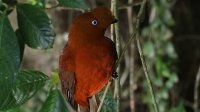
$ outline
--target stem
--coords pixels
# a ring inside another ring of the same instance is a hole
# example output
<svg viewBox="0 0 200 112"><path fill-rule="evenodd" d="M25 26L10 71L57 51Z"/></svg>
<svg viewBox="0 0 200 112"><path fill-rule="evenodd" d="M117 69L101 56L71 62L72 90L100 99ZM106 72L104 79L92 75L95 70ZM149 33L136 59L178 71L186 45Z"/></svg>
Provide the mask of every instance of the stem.
<svg viewBox="0 0 200 112"><path fill-rule="evenodd" d="M136 38L138 50L140 57L140 58L142 62L143 69L147 80L151 96L152 96L152 98L154 106L155 112L159 112L159 109L155 98L155 94L153 89L151 80L150 79L146 64L145 60L141 47L139 36L139 32L137 31L136 34ZM147 0L143 0L143 4L142 2L143 6L142 4L141 9L138 14L136 22L136 29L138 30L139 28L140 18L142 15L142 11L143 13L144 7L145 5Z"/></svg>
<svg viewBox="0 0 200 112"><path fill-rule="evenodd" d="M107 85L103 95L101 99L100 104L98 108L97 112L100 112L102 106L107 93L111 84L110 80Z"/></svg>
<svg viewBox="0 0 200 112"><path fill-rule="evenodd" d="M151 94L154 106L155 112L159 112L158 106L155 98L155 94L152 86L152 82L151 82L149 74L147 68L144 56L142 51L141 44L139 39L139 35L137 34L136 38L138 50L140 55L140 59L141 59L144 72L147 80L150 91L150 95Z"/></svg>
<svg viewBox="0 0 200 112"><path fill-rule="evenodd" d="M142 15L145 5L147 0L143 0L143 1L140 8L139 12L137 16L136 24L135 28L135 32L133 32L130 38L127 43L124 47L121 53L120 54L118 61L116 63L114 70L118 67L120 63L125 52L132 41L134 39L138 36L139 27L140 19ZM154 105L155 111L155 112L159 112L159 111L155 97L151 82L150 77L149 79L149 74L148 74L146 65L144 59L143 53L142 52L140 43L139 38L137 39L138 47L139 49L140 47L139 52L141 57L140 57L142 61L144 72L145 70L145 75L149 84L149 88L151 93ZM100 112L103 102L108 91L105 90L100 104L97 112ZM106 87L108 90L111 84L111 82L109 82Z"/></svg>
<svg viewBox="0 0 200 112"><path fill-rule="evenodd" d="M115 42L114 29L114 25L112 23L110 30L110 35L112 42L113 40L115 44ZM114 4L111 0L111 10L113 13L114 9Z"/></svg>
<svg viewBox="0 0 200 112"><path fill-rule="evenodd" d="M120 89L121 91L120 86L120 78L119 78L115 80L115 86L114 93L114 97L116 100L116 104L117 110L116 108L117 112L121 111L120 110ZM120 39L119 26L119 22L115 24L114 25L114 32L116 39L115 37L116 48L118 56L119 56L120 52L121 45L120 43ZM118 17L118 0L113 0L111 1L112 11L116 19L120 19ZM119 73L120 67L119 65L116 69L116 72Z"/></svg>
<svg viewBox="0 0 200 112"><path fill-rule="evenodd" d="M194 112L199 112L199 107L198 109L199 103L199 92L200 78L200 66L197 74L196 77L195 85L194 94Z"/></svg>
<svg viewBox="0 0 200 112"><path fill-rule="evenodd" d="M131 49L130 55L129 60L130 58L129 65L130 72L129 74L130 78L129 79L129 90L130 104L129 103L130 107L131 112L135 112L135 97L133 83L134 85L134 74L135 70L134 66L135 64L134 62L135 58L134 54L135 56L135 46L133 42L132 42L131 46L130 50ZM129 33L132 34L133 30L134 32L133 22L132 23L133 19L133 14L132 7L128 7L127 10L128 19L129 29ZM132 4L136 4L134 2L134 0L128 0L128 3L130 4L134 3Z"/></svg>
<svg viewBox="0 0 200 112"><path fill-rule="evenodd" d="M134 2L124 5L119 6L120 11L121 10L124 9L133 8L134 6L138 6L142 4L142 2L140 1L134 1Z"/></svg>

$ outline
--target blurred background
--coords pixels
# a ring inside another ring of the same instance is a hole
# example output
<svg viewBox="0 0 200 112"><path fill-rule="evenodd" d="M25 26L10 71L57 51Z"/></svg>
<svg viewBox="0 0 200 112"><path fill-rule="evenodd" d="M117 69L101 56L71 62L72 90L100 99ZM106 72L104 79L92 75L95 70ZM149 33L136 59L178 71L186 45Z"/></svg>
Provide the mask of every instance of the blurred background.
<svg viewBox="0 0 200 112"><path fill-rule="evenodd" d="M149 0L143 13L140 22L140 37L142 44L142 48L155 92L160 112L194 112L196 105L200 102L197 98L197 103L194 99L195 93L199 93L196 95L199 96L200 87L196 88L198 80L196 82L199 66L200 68L200 13L199 0ZM122 60L119 75L120 75L121 95L121 112L154 112L152 102L147 83L143 70L137 48L135 42L132 42ZM61 7L53 8L57 2L53 0L46 0L46 11L52 20L56 35L54 45L52 49L44 51L31 49L26 45L22 67L22 68L39 70L51 76L54 70L58 68L58 61L59 55L67 40L68 30L73 18L82 13L82 11L66 9ZM132 33L134 32L136 19L141 2L141 0L119 0L119 14L120 36L122 47L126 44ZM39 91L35 97L33 98L22 107L25 112L34 112L39 109L42 103L45 99L47 95L48 87L44 87L43 90ZM92 8L103 6L110 7L112 1L104 0L86 0L85 2ZM17 29L16 15L15 11L10 14L9 18L14 29ZM34 0L17 0L20 2L27 2L34 3ZM105 35L109 36L109 28Z"/></svg>

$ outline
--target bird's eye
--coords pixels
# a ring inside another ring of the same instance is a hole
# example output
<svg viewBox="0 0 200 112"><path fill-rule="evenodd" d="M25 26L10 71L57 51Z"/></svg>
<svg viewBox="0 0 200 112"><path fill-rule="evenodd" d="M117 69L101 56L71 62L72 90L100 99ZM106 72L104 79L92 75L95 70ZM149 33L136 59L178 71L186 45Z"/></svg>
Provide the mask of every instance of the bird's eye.
<svg viewBox="0 0 200 112"><path fill-rule="evenodd" d="M92 26L93 24L94 26L98 24L98 22L95 18L95 20L92 20L91 24L92 22Z"/></svg>

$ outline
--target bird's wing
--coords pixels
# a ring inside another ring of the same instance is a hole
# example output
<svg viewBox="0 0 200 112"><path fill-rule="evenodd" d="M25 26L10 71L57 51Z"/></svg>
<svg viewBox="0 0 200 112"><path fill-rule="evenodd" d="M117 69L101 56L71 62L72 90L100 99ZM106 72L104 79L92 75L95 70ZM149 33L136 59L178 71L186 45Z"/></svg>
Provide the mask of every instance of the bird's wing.
<svg viewBox="0 0 200 112"><path fill-rule="evenodd" d="M77 109L77 105L74 100L75 89L76 83L75 77L75 73L73 69L74 69L73 54L73 52L71 52L68 46L66 46L63 51L64 52L60 55L59 62L59 75L61 82L62 92L65 98L74 109Z"/></svg>
<svg viewBox="0 0 200 112"><path fill-rule="evenodd" d="M75 73L72 73L65 71L64 72L60 71L61 72L63 73L59 73L61 78L61 82L62 92L65 98L74 109L77 109L77 105L74 100L75 88L76 84L75 77Z"/></svg>

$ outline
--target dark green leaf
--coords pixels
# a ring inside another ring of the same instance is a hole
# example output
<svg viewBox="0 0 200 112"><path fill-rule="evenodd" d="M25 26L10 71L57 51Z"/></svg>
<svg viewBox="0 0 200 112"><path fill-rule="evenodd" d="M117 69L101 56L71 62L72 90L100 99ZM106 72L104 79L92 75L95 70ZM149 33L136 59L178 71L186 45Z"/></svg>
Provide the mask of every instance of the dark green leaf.
<svg viewBox="0 0 200 112"><path fill-rule="evenodd" d="M23 111L19 108L21 107L17 107L17 108L10 109L5 111L0 111L1 112L21 112Z"/></svg>
<svg viewBox="0 0 200 112"><path fill-rule="evenodd" d="M15 33L16 33L17 38L20 49L20 64L21 62L23 57L25 45L24 40L21 35L20 31L17 29Z"/></svg>
<svg viewBox="0 0 200 112"><path fill-rule="evenodd" d="M31 2L33 3L31 4L41 8L45 8L45 0L32 0ZM47 0L47 2L48 2L48 1Z"/></svg>
<svg viewBox="0 0 200 112"><path fill-rule="evenodd" d="M14 32L6 15L4 14L5 15L0 15L0 48L5 51L5 53L11 57L11 60L9 61L13 62L15 70L18 70L20 62L20 52L19 47L16 36Z"/></svg>
<svg viewBox="0 0 200 112"><path fill-rule="evenodd" d="M0 13L3 13L6 9L6 7L4 3L0 0Z"/></svg>
<svg viewBox="0 0 200 112"><path fill-rule="evenodd" d="M17 74L20 62L19 53L19 47L17 41L17 39L13 30L5 13L4 15L0 15L0 86L1 90L0 95L0 111L5 105L6 107L8 100L9 102L9 96L11 93L12 88L14 85L16 81Z"/></svg>
<svg viewBox="0 0 200 112"><path fill-rule="evenodd" d="M11 59L9 55L8 56L4 49L0 48L0 86L1 90L0 95L0 110L1 110L8 104L9 100L10 97L9 97L12 93L12 88L14 85L16 81L17 72L14 67L12 61L10 61Z"/></svg>
<svg viewBox="0 0 200 112"><path fill-rule="evenodd" d="M178 106L173 108L173 109L170 110L170 112L186 112L186 110L183 102L181 101L178 105Z"/></svg>
<svg viewBox="0 0 200 112"><path fill-rule="evenodd" d="M72 8L79 9L88 10L89 8L90 7L86 4L85 0L58 0L60 5L68 8Z"/></svg>
<svg viewBox="0 0 200 112"><path fill-rule="evenodd" d="M112 91L110 89L106 95L102 108L102 112L116 112L117 111L116 108L117 110L116 106L116 102L114 98L113 97ZM98 94L100 98L103 96L104 91L102 91Z"/></svg>
<svg viewBox="0 0 200 112"><path fill-rule="evenodd" d="M54 90L51 90L48 96L48 97L42 107L40 111L41 112L70 112L68 108L65 100L64 97L63 97L58 89Z"/></svg>
<svg viewBox="0 0 200 112"><path fill-rule="evenodd" d="M9 100L7 100L6 105L3 106L2 109L3 110L14 108L14 107L22 105L24 103L34 95L40 88L44 86L47 80L49 79L48 76L38 71L33 71L21 70L18 75L17 82L16 86L12 89L12 95L9 96Z"/></svg>
<svg viewBox="0 0 200 112"><path fill-rule="evenodd" d="M39 7L28 4L18 4L17 7L17 17L18 21L19 29L27 45L33 48L46 49L50 48L53 46L54 38L55 35L53 29L52 29L50 20L44 11L41 9Z"/></svg>
<svg viewBox="0 0 200 112"><path fill-rule="evenodd" d="M3 2L10 6L13 6L17 4L17 0L2 0Z"/></svg>

